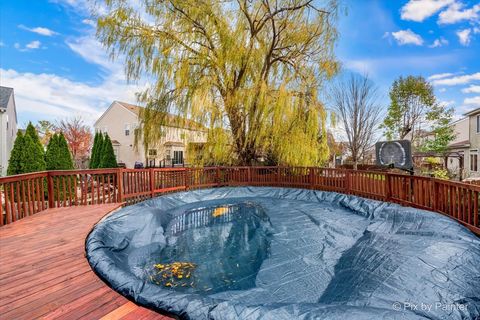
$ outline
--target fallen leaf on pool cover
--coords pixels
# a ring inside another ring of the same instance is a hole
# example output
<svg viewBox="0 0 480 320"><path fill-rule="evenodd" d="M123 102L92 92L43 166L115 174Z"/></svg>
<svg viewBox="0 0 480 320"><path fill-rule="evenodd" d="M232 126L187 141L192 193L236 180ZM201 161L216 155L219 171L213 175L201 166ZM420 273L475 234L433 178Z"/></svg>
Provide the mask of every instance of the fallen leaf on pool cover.
<svg viewBox="0 0 480 320"><path fill-rule="evenodd" d="M227 207L220 207L216 208L212 214L213 217L218 217L223 215L227 213L228 213L229 208Z"/></svg>
<svg viewBox="0 0 480 320"><path fill-rule="evenodd" d="M168 264L155 264L154 268L156 271L156 275L149 277L152 281L158 284L162 284L167 287L175 287L179 285L186 286L188 283L183 282L184 277L189 279L196 266L194 263L186 262L175 262ZM190 285L194 284L192 282Z"/></svg>

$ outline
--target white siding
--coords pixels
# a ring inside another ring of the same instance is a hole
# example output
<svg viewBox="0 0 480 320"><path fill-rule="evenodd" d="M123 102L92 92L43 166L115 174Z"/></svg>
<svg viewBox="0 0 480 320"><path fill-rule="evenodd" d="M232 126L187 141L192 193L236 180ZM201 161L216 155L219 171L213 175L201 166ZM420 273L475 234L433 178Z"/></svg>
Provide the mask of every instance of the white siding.
<svg viewBox="0 0 480 320"><path fill-rule="evenodd" d="M114 147L117 154L117 161L125 163L128 168L133 168L136 161L140 161L146 166L151 161L155 160L155 164L158 166L160 162L170 156L172 159L174 151L183 151L186 158L186 147L189 142L206 142L206 135L204 132L172 127L164 127L165 133L155 146L148 148L156 150L156 155L146 155L142 144L140 143L136 151L134 147L134 141L135 137L134 130L139 124L139 120L137 115L120 104L114 101L110 107L95 124L95 131L107 132L112 140L117 140L120 145ZM128 137L125 133L126 128L130 129Z"/></svg>
<svg viewBox="0 0 480 320"><path fill-rule="evenodd" d="M12 94L8 103L7 107L7 111L0 113L0 176L5 176L8 166L8 162L13 145L16 137L17 131L17 120L16 115L15 104L14 99Z"/></svg>

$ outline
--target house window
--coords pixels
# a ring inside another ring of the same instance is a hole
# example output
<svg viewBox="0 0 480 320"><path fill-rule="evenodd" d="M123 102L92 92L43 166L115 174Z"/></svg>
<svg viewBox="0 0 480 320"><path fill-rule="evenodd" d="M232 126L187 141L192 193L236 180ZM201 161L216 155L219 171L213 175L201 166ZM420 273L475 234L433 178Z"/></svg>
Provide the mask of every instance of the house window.
<svg viewBox="0 0 480 320"><path fill-rule="evenodd" d="M477 115L476 120L476 133L480 133L480 115Z"/></svg>
<svg viewBox="0 0 480 320"><path fill-rule="evenodd" d="M157 156L157 150L155 149L149 149L148 151L148 155L151 156Z"/></svg>
<svg viewBox="0 0 480 320"><path fill-rule="evenodd" d="M176 150L174 151L173 164L183 164L183 151L179 150Z"/></svg>
<svg viewBox="0 0 480 320"><path fill-rule="evenodd" d="M470 171L475 172L479 171L478 170L478 151L476 150L471 150L470 153Z"/></svg>
<svg viewBox="0 0 480 320"><path fill-rule="evenodd" d="M125 136L129 136L130 134L130 124L125 124Z"/></svg>
<svg viewBox="0 0 480 320"><path fill-rule="evenodd" d="M8 132L9 124L9 119L7 114L6 117L6 128Z"/></svg>

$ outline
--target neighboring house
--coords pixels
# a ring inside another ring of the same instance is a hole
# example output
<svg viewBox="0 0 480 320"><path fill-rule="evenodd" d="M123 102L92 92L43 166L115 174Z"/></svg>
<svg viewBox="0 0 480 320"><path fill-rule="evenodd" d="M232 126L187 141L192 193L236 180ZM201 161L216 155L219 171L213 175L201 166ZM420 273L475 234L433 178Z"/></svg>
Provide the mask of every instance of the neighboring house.
<svg viewBox="0 0 480 320"><path fill-rule="evenodd" d="M454 131L457 134L455 140L449 145L450 153L447 161L448 169L454 172L458 172L462 171L462 179L480 178L480 164L479 160L480 146L480 107L465 114L465 117L453 123Z"/></svg>
<svg viewBox="0 0 480 320"><path fill-rule="evenodd" d="M13 88L11 88L0 86L0 176L6 175L10 155L17 133L17 116Z"/></svg>
<svg viewBox="0 0 480 320"><path fill-rule="evenodd" d="M414 152L419 150L427 141L432 140L436 137L435 136L433 132L421 129L419 129L415 131L415 139L412 140L413 136L412 135L412 131L411 131L405 136L404 140L408 140L411 141L411 145Z"/></svg>
<svg viewBox="0 0 480 320"><path fill-rule="evenodd" d="M182 128L176 125L177 116L169 114L165 120L171 124L162 127L163 137L155 145L146 150L140 140L138 144L138 148L135 148L135 129L139 127L140 121L139 117L142 107L119 101L114 101L98 120L94 123L95 131L107 133L112 141L113 148L118 162L125 164L127 168L133 168L136 162L141 162L145 166L168 166L183 165L185 161L188 144L202 144L206 142L206 130L196 123L188 120Z"/></svg>
<svg viewBox="0 0 480 320"><path fill-rule="evenodd" d="M452 123L452 126L455 134L455 138L449 145L449 156L447 160L447 166L448 170L452 173L458 178L461 176L463 179L465 172L465 160L464 162L465 154L465 150L469 148L469 117L464 117Z"/></svg>

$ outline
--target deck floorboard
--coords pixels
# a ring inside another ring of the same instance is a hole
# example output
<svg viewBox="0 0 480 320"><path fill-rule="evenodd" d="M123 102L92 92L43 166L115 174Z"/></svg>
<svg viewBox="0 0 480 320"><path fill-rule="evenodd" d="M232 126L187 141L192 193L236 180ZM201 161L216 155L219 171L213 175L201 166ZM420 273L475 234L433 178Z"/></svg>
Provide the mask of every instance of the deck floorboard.
<svg viewBox="0 0 480 320"><path fill-rule="evenodd" d="M84 241L91 228L105 215L118 207L118 204L49 209L0 228L0 316L1 320L14 319L103 319L107 320L126 319L153 319L166 320L170 318L136 305L111 289L94 274L85 257Z"/></svg>

